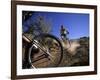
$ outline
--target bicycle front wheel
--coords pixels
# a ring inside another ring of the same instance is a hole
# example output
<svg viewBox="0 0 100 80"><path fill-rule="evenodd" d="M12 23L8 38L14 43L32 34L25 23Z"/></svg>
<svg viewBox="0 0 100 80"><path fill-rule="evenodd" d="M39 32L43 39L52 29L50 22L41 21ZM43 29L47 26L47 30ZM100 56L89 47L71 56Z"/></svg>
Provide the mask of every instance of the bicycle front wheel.
<svg viewBox="0 0 100 80"><path fill-rule="evenodd" d="M49 67L55 67L59 66L60 62L61 62L63 53L63 49L59 39L52 35L48 34L43 34L35 37L32 45L29 50L29 62L33 68L43 68L46 67L44 68ZM34 50L34 46L37 46L35 47L39 49L39 51L38 49L36 53Z"/></svg>

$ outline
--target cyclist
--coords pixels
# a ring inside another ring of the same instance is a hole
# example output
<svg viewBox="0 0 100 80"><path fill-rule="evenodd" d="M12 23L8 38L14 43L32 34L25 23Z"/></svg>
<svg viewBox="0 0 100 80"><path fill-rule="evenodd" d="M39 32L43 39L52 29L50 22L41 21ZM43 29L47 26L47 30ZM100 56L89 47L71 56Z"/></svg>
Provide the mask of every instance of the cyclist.
<svg viewBox="0 0 100 80"><path fill-rule="evenodd" d="M60 33L62 41L63 40L67 40L67 34L69 34L68 30L63 27L63 25L61 25Z"/></svg>

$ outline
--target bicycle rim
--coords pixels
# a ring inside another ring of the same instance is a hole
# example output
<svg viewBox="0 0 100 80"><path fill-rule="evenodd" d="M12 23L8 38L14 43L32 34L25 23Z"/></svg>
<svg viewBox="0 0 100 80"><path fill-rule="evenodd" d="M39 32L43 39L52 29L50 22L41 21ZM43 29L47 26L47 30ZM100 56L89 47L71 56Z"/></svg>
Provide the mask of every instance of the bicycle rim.
<svg viewBox="0 0 100 80"><path fill-rule="evenodd" d="M35 54L35 53L32 52L33 44L29 50L29 62L33 68L42 68L51 67L55 67L59 66L60 63L62 59L63 53L63 49L59 39L52 35L48 34L41 34L43 35L35 36L37 37L33 38L39 42L39 45L37 47L41 46L40 47L40 48L39 47L40 51L40 52ZM45 58L41 59L43 58L40 58L40 60L36 57L42 57L41 56ZM49 53L45 53L47 52L47 49ZM41 47L43 48L41 49L40 50ZM53 46L56 45L55 47ZM35 59L36 58L36 61Z"/></svg>

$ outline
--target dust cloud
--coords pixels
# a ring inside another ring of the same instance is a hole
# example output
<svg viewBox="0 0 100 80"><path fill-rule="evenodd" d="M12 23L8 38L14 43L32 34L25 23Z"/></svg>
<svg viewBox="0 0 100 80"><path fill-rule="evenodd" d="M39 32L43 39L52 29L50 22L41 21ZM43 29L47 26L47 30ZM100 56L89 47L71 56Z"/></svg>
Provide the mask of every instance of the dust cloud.
<svg viewBox="0 0 100 80"><path fill-rule="evenodd" d="M75 55L75 54L77 50L76 51L77 47L81 46L80 45L78 41L70 41L70 43L66 43L62 42L64 48L67 49L67 50L70 54Z"/></svg>

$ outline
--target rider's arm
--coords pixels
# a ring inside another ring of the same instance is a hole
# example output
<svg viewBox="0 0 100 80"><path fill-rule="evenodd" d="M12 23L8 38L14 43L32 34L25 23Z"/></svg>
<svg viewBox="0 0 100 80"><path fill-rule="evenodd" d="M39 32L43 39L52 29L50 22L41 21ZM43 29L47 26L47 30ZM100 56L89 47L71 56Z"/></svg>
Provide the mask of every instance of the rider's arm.
<svg viewBox="0 0 100 80"><path fill-rule="evenodd" d="M67 33L68 34L69 34L68 30Z"/></svg>

